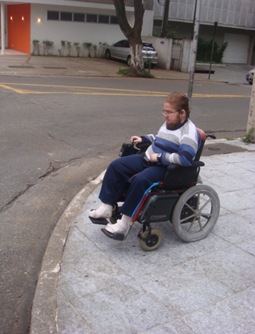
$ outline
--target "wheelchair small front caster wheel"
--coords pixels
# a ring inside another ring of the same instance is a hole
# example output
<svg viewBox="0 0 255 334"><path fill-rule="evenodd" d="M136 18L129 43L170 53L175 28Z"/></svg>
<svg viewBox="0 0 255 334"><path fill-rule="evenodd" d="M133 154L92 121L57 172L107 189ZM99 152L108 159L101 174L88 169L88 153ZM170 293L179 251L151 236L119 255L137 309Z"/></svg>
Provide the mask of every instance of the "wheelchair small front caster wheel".
<svg viewBox="0 0 255 334"><path fill-rule="evenodd" d="M151 231L147 230L142 232L141 233L139 237L139 242L142 249L146 251L151 251L155 250L159 247L163 240L163 235L161 231L157 229L153 228L155 229L151 229Z"/></svg>

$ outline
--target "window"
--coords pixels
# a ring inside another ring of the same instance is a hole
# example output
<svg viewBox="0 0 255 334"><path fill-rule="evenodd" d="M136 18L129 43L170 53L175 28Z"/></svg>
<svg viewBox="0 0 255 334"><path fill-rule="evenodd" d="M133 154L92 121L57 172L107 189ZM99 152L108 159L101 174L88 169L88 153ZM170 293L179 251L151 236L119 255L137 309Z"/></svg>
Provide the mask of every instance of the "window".
<svg viewBox="0 0 255 334"><path fill-rule="evenodd" d="M116 16L107 15L95 14L90 14L74 12L65 12L51 11L47 11L47 19L50 20L76 22L100 23L105 24L118 24L118 21Z"/></svg>
<svg viewBox="0 0 255 334"><path fill-rule="evenodd" d="M98 22L101 23L107 23L108 25L109 21L109 16L107 15L99 15L98 20L99 18Z"/></svg>
<svg viewBox="0 0 255 334"><path fill-rule="evenodd" d="M118 24L118 21L116 16L110 16L110 23L113 24Z"/></svg>
<svg viewBox="0 0 255 334"><path fill-rule="evenodd" d="M97 22L97 15L95 14L87 14L87 20L85 21L90 22L98 23Z"/></svg>
<svg viewBox="0 0 255 334"><path fill-rule="evenodd" d="M48 11L47 14L47 19L50 20L59 20L59 12L55 11Z"/></svg>
<svg viewBox="0 0 255 334"><path fill-rule="evenodd" d="M60 15L60 20L63 21L72 21L72 13L70 12L61 12Z"/></svg>
<svg viewBox="0 0 255 334"><path fill-rule="evenodd" d="M74 13L73 20L76 22L84 22L85 20L85 14L81 13Z"/></svg>

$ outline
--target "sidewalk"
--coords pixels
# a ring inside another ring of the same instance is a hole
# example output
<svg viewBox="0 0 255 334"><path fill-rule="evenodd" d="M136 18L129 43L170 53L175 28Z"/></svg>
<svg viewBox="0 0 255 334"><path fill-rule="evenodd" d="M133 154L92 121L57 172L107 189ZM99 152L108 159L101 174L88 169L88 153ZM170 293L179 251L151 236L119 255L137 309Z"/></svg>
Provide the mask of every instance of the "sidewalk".
<svg viewBox="0 0 255 334"><path fill-rule="evenodd" d="M193 243L182 243L174 234L170 223L162 223L157 226L163 231L165 239L163 245L155 252L144 252L139 245L137 235L140 226L137 222L132 228L126 240L122 242L109 239L100 230L100 226L92 224L88 218L88 211L97 206L97 198L102 176L85 187L74 199L58 223L51 238L44 259L35 297L32 315L31 334L67 333L98 334L135 334L163 334L167 333L196 334L213 334L254 333L255 325L254 313L255 305L255 212L254 204L255 186L255 144L246 145L240 140L228 141L220 140L216 143L235 146L240 152L201 157L206 164L201 171L204 184L208 184L217 191L221 202L221 213L213 232L204 240ZM207 144L207 148L211 146L214 141Z"/></svg>
<svg viewBox="0 0 255 334"><path fill-rule="evenodd" d="M195 243L186 244L177 239L172 230L171 224L163 223L158 225L164 234L165 240L161 247L153 252L145 252L140 248L137 236L140 225L136 222L125 241L121 242L109 239L100 230L100 226L93 225L88 218L88 211L97 206L97 196L100 186L102 175L87 185L72 201L57 224L49 242L44 258L33 305L31 327L31 334L47 334L51 333L70 334L164 334L168 333L187 334L212 334L253 333L255 328L254 312L255 306L255 213L254 203L255 187L255 144L246 145L239 140L229 141L222 140L215 143L231 147L230 153L214 155L219 152L211 146L213 155L201 158L207 164L201 171L203 181L217 191L221 202L221 214L214 230L206 239ZM29 57L25 55L12 54L0 57L0 76L64 76L109 77L118 76L117 71L127 65L118 62L92 58ZM235 84L246 84L245 76L251 66L226 65L212 66L216 73L211 76L211 81L220 81ZM155 68L151 72L157 78L168 80L188 80L188 74ZM208 80L208 74L195 74L196 80ZM210 148L209 142L204 149Z"/></svg>
<svg viewBox="0 0 255 334"><path fill-rule="evenodd" d="M108 60L103 58L88 58L45 56L30 56L7 50L5 55L0 55L0 76L26 76L30 77L47 76L69 76L92 77L110 77L119 76L117 73L119 69L128 68L125 63L112 60ZM249 65L227 64L217 65L213 63L212 68L214 72L210 77L210 81L215 81L226 82L234 84L247 84L245 77L248 71L253 67ZM154 78L169 80L189 80L189 74L171 70L166 70L156 67L150 71L156 77ZM195 81L208 80L208 73L195 73ZM209 64L197 64L196 68L199 70L204 69L209 70Z"/></svg>

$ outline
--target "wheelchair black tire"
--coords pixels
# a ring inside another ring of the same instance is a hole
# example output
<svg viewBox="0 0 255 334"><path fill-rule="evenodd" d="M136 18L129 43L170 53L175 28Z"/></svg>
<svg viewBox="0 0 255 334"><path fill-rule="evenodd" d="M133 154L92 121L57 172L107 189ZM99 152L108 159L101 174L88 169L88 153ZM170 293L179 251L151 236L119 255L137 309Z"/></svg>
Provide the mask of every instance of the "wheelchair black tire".
<svg viewBox="0 0 255 334"><path fill-rule="evenodd" d="M147 230L143 232L142 231L141 237L146 240L139 239L139 241L141 248L145 251L153 251L157 249L159 247L163 240L163 236L162 232L159 229L153 228L151 230L151 235L149 239L147 239L149 231Z"/></svg>
<svg viewBox="0 0 255 334"><path fill-rule="evenodd" d="M172 219L173 228L176 234L182 241L189 242L198 241L205 238L212 231L218 219L220 208L220 202L217 193L210 186L199 184L192 187L187 190L181 195L176 204L173 212Z"/></svg>

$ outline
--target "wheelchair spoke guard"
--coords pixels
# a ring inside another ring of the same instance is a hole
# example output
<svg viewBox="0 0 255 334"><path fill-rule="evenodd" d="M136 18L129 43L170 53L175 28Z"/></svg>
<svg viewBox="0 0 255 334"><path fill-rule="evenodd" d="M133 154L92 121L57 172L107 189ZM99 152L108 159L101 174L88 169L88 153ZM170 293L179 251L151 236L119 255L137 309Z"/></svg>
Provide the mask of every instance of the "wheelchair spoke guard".
<svg viewBox="0 0 255 334"><path fill-rule="evenodd" d="M217 221L220 209L220 202L217 193L209 186L200 184L190 188L181 195L174 209L172 220L174 230L177 236L183 241L188 242L192 242L200 240L206 237L211 232Z"/></svg>

